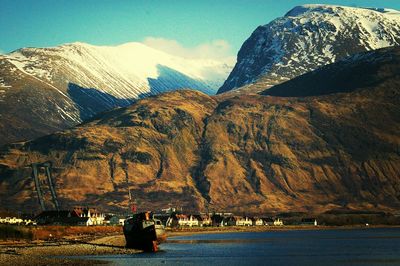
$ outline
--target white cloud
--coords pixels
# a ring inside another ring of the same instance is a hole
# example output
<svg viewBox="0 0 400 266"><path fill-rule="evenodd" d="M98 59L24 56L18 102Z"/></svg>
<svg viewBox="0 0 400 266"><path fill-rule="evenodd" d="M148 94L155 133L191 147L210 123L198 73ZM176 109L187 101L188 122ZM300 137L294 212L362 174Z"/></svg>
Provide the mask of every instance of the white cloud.
<svg viewBox="0 0 400 266"><path fill-rule="evenodd" d="M194 59L210 59L223 62L233 66L236 60L236 56L233 55L232 49L230 45L227 41L223 40L214 40L209 42L203 43L193 47L185 47L181 44L175 40L167 39L159 37L146 37L143 41L144 44L151 47L156 49L161 50L170 54L182 57Z"/></svg>

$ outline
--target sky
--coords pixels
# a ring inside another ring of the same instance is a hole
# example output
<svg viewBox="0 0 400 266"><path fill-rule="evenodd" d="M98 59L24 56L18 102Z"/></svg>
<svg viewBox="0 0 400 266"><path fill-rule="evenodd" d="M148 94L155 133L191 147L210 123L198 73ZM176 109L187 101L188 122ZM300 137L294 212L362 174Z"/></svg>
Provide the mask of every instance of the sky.
<svg viewBox="0 0 400 266"><path fill-rule="evenodd" d="M272 20L283 15L296 5L315 3L355 6L378 7L394 8L400 10L400 0L333 0L329 1L275 0L175 0L37 0L0 0L0 53L7 53L23 47L47 47L79 41L97 45L116 45L128 42L142 42L150 46L178 55L188 57L211 58L225 60L233 60L242 44L251 34L257 26L266 24Z"/></svg>

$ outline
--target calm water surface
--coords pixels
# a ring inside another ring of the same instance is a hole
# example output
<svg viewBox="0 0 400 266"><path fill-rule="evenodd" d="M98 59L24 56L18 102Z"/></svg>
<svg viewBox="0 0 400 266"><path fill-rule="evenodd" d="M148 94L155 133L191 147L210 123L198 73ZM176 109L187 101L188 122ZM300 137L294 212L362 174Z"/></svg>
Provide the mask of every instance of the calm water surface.
<svg viewBox="0 0 400 266"><path fill-rule="evenodd" d="M161 245L162 251L154 254L148 253L129 255L97 256L85 257L110 261L117 265L325 265L400 265L400 228L392 229L338 230L304 231L262 232L211 234L174 237L169 238L168 242Z"/></svg>

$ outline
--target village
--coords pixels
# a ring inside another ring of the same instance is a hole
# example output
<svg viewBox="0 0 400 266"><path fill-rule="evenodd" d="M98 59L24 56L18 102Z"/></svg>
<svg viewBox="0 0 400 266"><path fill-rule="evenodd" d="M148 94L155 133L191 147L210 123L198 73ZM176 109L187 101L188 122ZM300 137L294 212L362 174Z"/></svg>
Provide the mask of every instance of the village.
<svg viewBox="0 0 400 266"><path fill-rule="evenodd" d="M99 211L95 208L87 207L76 207L70 210L47 210L43 211L37 215L29 215L17 214L10 212L0 212L0 224L21 225L29 226L44 225L79 226L122 226L129 214L120 214L104 213ZM175 208L167 208L152 214L154 218L160 220L163 225L168 228L193 227L213 227L236 226L285 226L284 219L277 217L258 217L242 216L236 215L230 212L215 212L190 214L179 211ZM296 225L302 225L317 226L319 222L314 218L304 218Z"/></svg>

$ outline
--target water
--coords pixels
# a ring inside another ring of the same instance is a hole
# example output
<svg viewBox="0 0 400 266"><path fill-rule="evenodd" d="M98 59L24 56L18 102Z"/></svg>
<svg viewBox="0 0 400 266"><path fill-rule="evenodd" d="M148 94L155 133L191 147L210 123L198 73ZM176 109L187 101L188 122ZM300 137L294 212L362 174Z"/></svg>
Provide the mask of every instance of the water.
<svg viewBox="0 0 400 266"><path fill-rule="evenodd" d="M325 265L400 265L400 228L387 229L328 230L259 232L212 234L173 237L169 238L167 243L161 245L162 252L154 253L145 253L132 255L88 256L84 258L92 258L110 261L117 265Z"/></svg>

